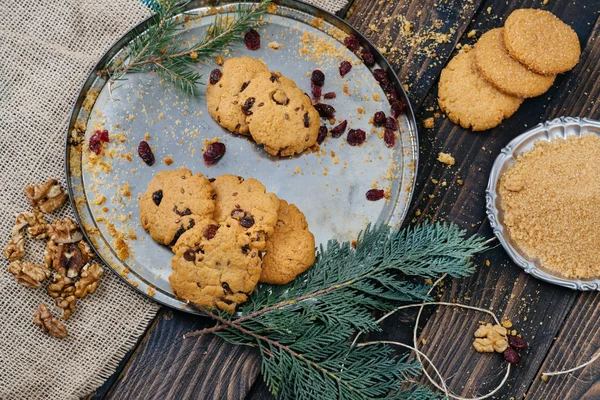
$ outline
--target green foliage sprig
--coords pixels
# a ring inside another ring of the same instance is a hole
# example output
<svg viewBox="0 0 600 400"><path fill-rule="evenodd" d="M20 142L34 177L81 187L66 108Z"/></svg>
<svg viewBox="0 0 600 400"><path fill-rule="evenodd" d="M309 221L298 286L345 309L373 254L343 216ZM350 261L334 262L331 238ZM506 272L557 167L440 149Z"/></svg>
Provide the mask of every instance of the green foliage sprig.
<svg viewBox="0 0 600 400"><path fill-rule="evenodd" d="M466 232L453 225L437 224L425 224L401 230L392 230L386 226L368 227L360 235L355 249L347 242L342 244L331 240L326 247L321 247L314 265L290 284L281 286L261 285L240 309L241 316L233 317L227 313L209 310L201 306L196 307L219 322L216 326L185 335L191 337L212 333L233 344L253 346L259 349L262 361L261 371L269 390L280 398L299 399L365 399L384 398L426 400L439 397L426 388L411 383L420 372L420 366L406 357L394 356L392 349L384 344L361 346L352 345L351 340L358 332L371 332L381 330L372 312L392 310L402 302L429 301L429 285L416 282L425 278L436 279L445 274L455 277L466 276L473 272L472 256L487 249L484 239L476 236L466 238Z"/></svg>
<svg viewBox="0 0 600 400"><path fill-rule="evenodd" d="M199 62L222 51L231 41L238 38L257 24L259 20L266 12L271 0L263 0L256 4L247 4L241 3L236 6L232 18L226 14L216 14L213 22L208 26L204 37L195 43L184 45L180 35L181 31L181 21L176 17L182 15L189 1L179 2L175 0L160 0L152 7L156 12L149 26L145 31L135 32L133 41L124 49L123 61L122 65L112 66L99 72L110 77L109 83L114 84L117 80L122 80L127 73L140 72L152 69L158 73L163 79L169 81L186 94L196 96L200 94L199 86L202 76L193 66Z"/></svg>

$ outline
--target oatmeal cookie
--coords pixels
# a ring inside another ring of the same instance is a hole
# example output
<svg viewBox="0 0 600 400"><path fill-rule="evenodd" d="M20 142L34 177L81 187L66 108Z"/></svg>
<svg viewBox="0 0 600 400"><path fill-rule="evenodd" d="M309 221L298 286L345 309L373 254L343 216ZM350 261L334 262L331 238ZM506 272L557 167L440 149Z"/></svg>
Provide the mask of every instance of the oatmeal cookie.
<svg viewBox="0 0 600 400"><path fill-rule="evenodd" d="M503 119L511 116L519 107L524 99L509 95L501 92L483 78L476 68L474 51L461 51L448 63L441 73L438 89L438 102L441 108L452 122L459 124L466 129L470 128L474 131L481 131L490 129L500 124Z"/></svg>
<svg viewBox="0 0 600 400"><path fill-rule="evenodd" d="M210 181L200 173L194 175L187 169L161 171L151 180L146 191L140 201L140 218L144 229L148 231L153 239L161 244L173 246L181 234L202 220L211 218L215 207L213 197L214 193Z"/></svg>
<svg viewBox="0 0 600 400"><path fill-rule="evenodd" d="M169 278L172 289L177 296L183 299L208 308L217 308L232 313L237 305L245 302L254 289L260 276L261 268L261 260L257 250L250 247L250 237L244 234L240 226L223 224L219 226L212 221L206 220L203 224L199 224L182 235L174 247L175 255L172 259L172 265L173 272Z"/></svg>
<svg viewBox="0 0 600 400"><path fill-rule="evenodd" d="M504 44L503 31L502 27L488 31L481 36L474 48L476 64L481 75L498 89L507 94L514 96L528 98L538 96L547 91L552 85L555 79L556 75L544 75L538 74L530 70L525 66L510 56Z"/></svg>
<svg viewBox="0 0 600 400"><path fill-rule="evenodd" d="M224 62L220 78L217 82L213 83L209 80L206 93L207 106L210 114L219 124L230 131L242 134L248 134L248 125L246 121L246 115L243 114L241 107L245 98L243 93L246 89L252 79L258 74L269 71L267 67L261 60L245 57L233 58L228 59Z"/></svg>
<svg viewBox="0 0 600 400"><path fill-rule="evenodd" d="M578 63L581 51L579 39L575 31L553 14L545 10L533 9L517 9L511 13L505 22L503 35L506 47L510 55L538 74L553 75L565 72L571 69Z"/></svg>
<svg viewBox="0 0 600 400"><path fill-rule="evenodd" d="M273 233L277 219L279 200L275 194L266 192L265 185L254 179L243 180L244 178L232 175L222 175L212 182L215 195L215 205L214 220L219 224L241 227L243 231L250 239L250 244L254 249L265 250L267 237Z"/></svg>
<svg viewBox="0 0 600 400"><path fill-rule="evenodd" d="M308 229L308 225L304 215L295 205L289 204L284 200L280 200L278 215L278 220L273 233L266 242L266 253L262 261L262 270L260 282L272 284L285 284L291 282L300 274L307 270L315 262L315 240L313 235Z"/></svg>
<svg viewBox="0 0 600 400"><path fill-rule="evenodd" d="M266 151L273 155L289 156L301 152L315 144L317 140L320 121L319 115L313 105L312 100L289 79L276 72L266 72L257 75L250 83L247 88L240 96L243 100L242 105L242 112L247 116L246 120L252 137L257 143L263 144Z"/></svg>

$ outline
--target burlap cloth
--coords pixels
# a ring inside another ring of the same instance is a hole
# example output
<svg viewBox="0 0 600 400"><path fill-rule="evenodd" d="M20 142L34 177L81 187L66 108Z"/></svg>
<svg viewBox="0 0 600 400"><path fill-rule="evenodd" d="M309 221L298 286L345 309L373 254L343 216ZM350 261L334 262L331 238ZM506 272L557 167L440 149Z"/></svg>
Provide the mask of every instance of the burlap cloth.
<svg viewBox="0 0 600 400"><path fill-rule="evenodd" d="M0 197L0 242L2 247L7 243L16 213L30 209L22 191L27 184L41 183L50 177L57 177L64 186L64 139L70 111L82 82L106 49L129 29L150 14L140 0L0 0L0 183L3 187ZM40 303L53 304L45 289L32 289L19 285L7 271L7 262L2 260L0 268L0 399L71 399L87 395L101 385L114 371L119 361L136 342L158 310L157 305L137 294L107 270L96 293L78 302L77 311L66 324L69 333L66 339L55 339L44 334L32 322L33 309ZM42 262L43 241L27 240L26 261ZM336 11L345 5L346 0L313 0L316 5ZM73 217L71 206L67 205L51 218Z"/></svg>

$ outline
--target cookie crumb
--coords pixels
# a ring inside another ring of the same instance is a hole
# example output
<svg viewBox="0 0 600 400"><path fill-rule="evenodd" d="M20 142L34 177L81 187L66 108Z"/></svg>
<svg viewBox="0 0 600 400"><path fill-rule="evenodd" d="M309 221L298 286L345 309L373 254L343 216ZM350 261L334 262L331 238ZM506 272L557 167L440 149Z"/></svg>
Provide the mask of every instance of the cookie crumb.
<svg viewBox="0 0 600 400"><path fill-rule="evenodd" d="M475 37L476 33L476 30L472 29L474 30L472 30L469 32L468 32L467 36L468 38L472 38Z"/></svg>
<svg viewBox="0 0 600 400"><path fill-rule="evenodd" d="M277 50L279 49L281 45L278 42L274 41L267 44L270 49Z"/></svg>
<svg viewBox="0 0 600 400"><path fill-rule="evenodd" d="M169 157L167 157L163 159L164 164L168 166L170 166L174 162L173 158Z"/></svg>
<svg viewBox="0 0 600 400"><path fill-rule="evenodd" d="M424 128L429 129L435 128L434 127L434 118L432 117L430 117L423 120L423 124Z"/></svg>
<svg viewBox="0 0 600 400"><path fill-rule="evenodd" d="M451 166L455 164L455 160L454 158L451 154L447 153L439 152L437 160L440 162Z"/></svg>

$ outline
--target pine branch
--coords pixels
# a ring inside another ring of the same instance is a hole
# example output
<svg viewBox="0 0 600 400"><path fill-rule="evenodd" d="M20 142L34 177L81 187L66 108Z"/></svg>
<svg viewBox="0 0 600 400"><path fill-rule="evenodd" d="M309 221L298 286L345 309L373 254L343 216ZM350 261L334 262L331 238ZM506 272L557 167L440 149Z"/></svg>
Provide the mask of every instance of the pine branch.
<svg viewBox="0 0 600 400"><path fill-rule="evenodd" d="M149 70L154 70L164 79L169 81L186 94L197 96L202 92L198 89L202 76L194 67L198 62L222 51L232 41L238 38L257 24L259 20L266 12L271 0L263 0L253 6L241 3L237 5L233 18L225 14L216 14L213 22L209 25L203 38L196 43L186 46L182 45L179 22L176 17L184 13L185 6L190 2L177 3L177 0L159 0L152 3L152 8L156 13L147 31L135 33L135 37L124 51L123 64L113 65L98 72L103 75L109 76L109 84L113 84L118 80L122 80L127 73L141 72Z"/></svg>
<svg viewBox="0 0 600 400"><path fill-rule="evenodd" d="M261 371L270 391L282 398L343 398L348 399L381 398L430 399L438 396L424 388L413 385L412 390L400 390L419 373L418 365L394 356L391 349L384 344L354 347L349 340L359 331L374 331L380 329L371 312L375 310L390 310L402 302L427 301L429 286L413 282L419 278L437 278L446 273L454 277L466 276L474 270L470 258L475 254L486 250L484 239L475 236L465 239L465 232L453 225L435 224L425 224L403 230L391 230L387 226L369 227L360 235L355 249L348 243L329 242L326 248L320 247L315 265L290 284L281 286L260 285L245 305L240 308L242 316L236 319L223 312L200 309L218 322L216 326L187 334L186 338L213 333L231 343L257 347L262 355Z"/></svg>

